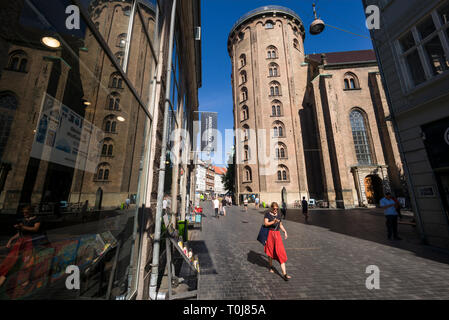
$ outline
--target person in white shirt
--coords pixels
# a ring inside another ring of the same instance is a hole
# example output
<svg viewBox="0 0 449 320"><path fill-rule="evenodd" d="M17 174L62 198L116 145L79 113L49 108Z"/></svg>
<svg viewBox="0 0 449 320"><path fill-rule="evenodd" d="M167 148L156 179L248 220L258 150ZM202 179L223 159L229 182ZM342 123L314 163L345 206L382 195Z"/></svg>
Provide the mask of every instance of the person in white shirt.
<svg viewBox="0 0 449 320"><path fill-rule="evenodd" d="M391 193L387 192L385 195L385 197L380 200L380 208L384 209L384 213L386 218L387 234L389 240L391 240L393 235L393 240L402 240L398 235L397 220L398 218L397 205L393 198L392 199Z"/></svg>
<svg viewBox="0 0 449 320"><path fill-rule="evenodd" d="M248 210L248 199L246 196L244 200L244 204L245 212L249 211Z"/></svg>
<svg viewBox="0 0 449 320"><path fill-rule="evenodd" d="M219 197L215 197L215 199L213 201L215 213L215 217L219 219L219 208L220 204L218 198Z"/></svg>
<svg viewBox="0 0 449 320"><path fill-rule="evenodd" d="M163 214L164 216L167 212L168 204L167 196L165 196L163 200Z"/></svg>

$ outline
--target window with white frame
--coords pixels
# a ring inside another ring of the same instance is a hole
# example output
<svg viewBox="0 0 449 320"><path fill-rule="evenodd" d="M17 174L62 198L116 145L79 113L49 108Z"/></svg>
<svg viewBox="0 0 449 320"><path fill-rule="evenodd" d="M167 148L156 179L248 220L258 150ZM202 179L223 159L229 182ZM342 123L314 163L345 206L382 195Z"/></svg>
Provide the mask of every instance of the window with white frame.
<svg viewBox="0 0 449 320"><path fill-rule="evenodd" d="M449 70L449 1L447 1L442 6L433 11L410 30L403 35L398 39L398 43L403 65L405 66L407 71L406 78L409 89L419 85Z"/></svg>

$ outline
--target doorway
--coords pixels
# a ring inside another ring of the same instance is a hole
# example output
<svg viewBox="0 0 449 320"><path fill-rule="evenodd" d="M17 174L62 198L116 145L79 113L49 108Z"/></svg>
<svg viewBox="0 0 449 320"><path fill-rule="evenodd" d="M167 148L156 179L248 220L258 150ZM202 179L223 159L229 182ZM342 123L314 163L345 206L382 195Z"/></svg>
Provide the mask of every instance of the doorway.
<svg viewBox="0 0 449 320"><path fill-rule="evenodd" d="M382 197L383 197L383 191L382 180L376 175L370 175L365 178L364 183L365 181L365 192L368 204L371 205L377 205Z"/></svg>

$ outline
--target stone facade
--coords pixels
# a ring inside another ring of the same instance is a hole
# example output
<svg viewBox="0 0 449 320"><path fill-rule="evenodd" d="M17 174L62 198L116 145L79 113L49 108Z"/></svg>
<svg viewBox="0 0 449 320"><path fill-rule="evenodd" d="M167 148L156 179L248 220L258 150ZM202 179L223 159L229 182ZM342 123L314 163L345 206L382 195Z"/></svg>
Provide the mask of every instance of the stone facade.
<svg viewBox="0 0 449 320"><path fill-rule="evenodd" d="M449 109L448 105L449 71L449 0L431 0L425 1L413 0L407 1L407 5L397 0L363 0L364 6L376 5L382 10L381 19L382 28L371 32L374 47L378 55L385 88L387 88L388 97L396 132L400 146L416 220L423 242L440 247L449 248Z"/></svg>
<svg viewBox="0 0 449 320"><path fill-rule="evenodd" d="M373 51L346 52L307 56L304 50L305 30L300 17L289 9L275 6L269 6L252 11L238 21L229 35L228 48L232 63L232 81L236 135L237 169L237 190L240 200L246 195L259 194L261 200L267 202L284 200L290 206L303 197L322 200L331 207L351 208L357 206L374 206L385 190L392 191L399 197L405 194L400 181L401 164L392 126L386 120L389 114ZM363 151L356 155L354 137L358 138L358 149Z"/></svg>

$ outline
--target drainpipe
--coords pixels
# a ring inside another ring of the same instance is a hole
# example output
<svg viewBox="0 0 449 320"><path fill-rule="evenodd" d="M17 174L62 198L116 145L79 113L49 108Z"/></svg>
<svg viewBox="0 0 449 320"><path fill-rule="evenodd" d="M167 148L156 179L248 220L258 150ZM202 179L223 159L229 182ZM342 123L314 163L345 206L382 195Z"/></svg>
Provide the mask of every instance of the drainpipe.
<svg viewBox="0 0 449 320"><path fill-rule="evenodd" d="M172 58L173 52L174 32L176 16L176 8L177 0L173 0L170 24L169 44L169 48L166 77L167 81L166 84L163 133L161 152L159 173L158 190L156 214L155 221L155 230L153 250L152 269L150 281L149 294L151 300L165 300L166 293L157 292L157 286L159 263L161 228L162 209L164 192L165 173L167 144L168 116L168 112L170 104L170 93L172 70Z"/></svg>

